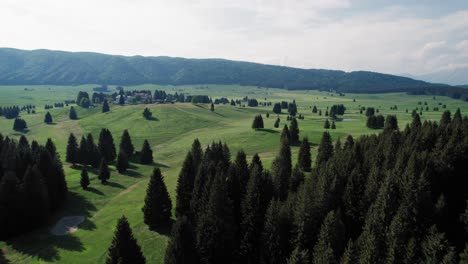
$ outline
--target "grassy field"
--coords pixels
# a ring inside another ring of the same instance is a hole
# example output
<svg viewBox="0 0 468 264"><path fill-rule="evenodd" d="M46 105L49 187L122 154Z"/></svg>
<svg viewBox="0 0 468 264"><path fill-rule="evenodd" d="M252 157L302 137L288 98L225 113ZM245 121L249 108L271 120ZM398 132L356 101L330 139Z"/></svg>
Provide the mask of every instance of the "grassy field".
<svg viewBox="0 0 468 264"><path fill-rule="evenodd" d="M68 107L50 110L56 124L44 125L44 105L75 98L79 90L91 92L94 85L78 86L0 86L0 106L36 104L37 114L22 114L22 118L27 121L29 130L25 135L42 143L49 137L53 139L62 158L64 158L68 135L72 132L77 136L91 132L96 140L102 127L112 131L117 147L123 130L128 129L136 149L140 149L144 139L148 139L153 148L156 165L162 169L167 185L174 202L176 183L181 164L194 139L198 137L203 145L219 140L227 142L233 157L240 148L247 153L249 158L258 152L265 165L269 167L278 150L281 129L286 122L286 114L281 115L280 129L272 127L277 116L270 113L273 107L235 107L227 105L216 105L215 112L211 112L208 105L193 105L189 103L181 103L162 105L137 105L121 106L111 105L111 112L101 113L100 107L90 110L77 107L79 120L68 120ZM109 185L100 185L95 172L91 173L91 188L84 192L79 185L79 170L64 162L69 190L69 196L62 209L58 211L48 226L9 241L0 242L0 247L10 263L103 263L117 220L122 214L126 215L149 263L162 263L168 235L150 231L143 222L142 207L147 183L152 167L133 164L131 170L124 175L118 175L113 167ZM313 160L316 155L316 147L324 130L323 125L326 117L311 113L311 108L315 105L325 113L326 107L338 103L344 104L347 108L344 121L336 123L337 130L330 130L333 139L344 138L350 134L354 136L380 132L366 128L366 117L358 112L361 106L377 107L382 115L397 114L400 128L410 121L412 109L419 107L418 102L427 102L430 111L423 111L422 119L439 120L443 110L439 103L445 104L452 113L459 107L464 114L468 112L468 103L444 97L422 96L412 96L404 94L348 94L344 96L316 91L291 91L267 88L213 85L199 86L168 86L143 85L125 88L143 90L163 89L170 93L205 94L215 98L225 97L239 100L245 96L273 102L297 100L299 114L305 114L305 120L298 120L301 137L307 136L313 145ZM86 220L75 233L65 236L54 236L48 231L61 216L85 215ZM0 131L3 135L17 138L22 134L12 130L13 121L0 117ZM250 128L254 115L268 113L271 118L264 118L265 130L255 131ZM148 121L143 118L142 113L145 106L150 108L156 120ZM298 148L293 146L293 160L296 159ZM389 110L392 105L397 105L399 110ZM439 105L440 111L431 111Z"/></svg>

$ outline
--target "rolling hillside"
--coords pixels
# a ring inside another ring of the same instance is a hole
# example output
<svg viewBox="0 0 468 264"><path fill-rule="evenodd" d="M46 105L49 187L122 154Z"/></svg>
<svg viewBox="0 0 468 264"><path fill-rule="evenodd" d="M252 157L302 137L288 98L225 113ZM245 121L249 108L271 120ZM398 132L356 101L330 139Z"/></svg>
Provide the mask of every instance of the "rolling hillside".
<svg viewBox="0 0 468 264"><path fill-rule="evenodd" d="M101 84L133 85L146 83L179 85L186 84L233 84L304 90L312 89L327 90L331 89L343 92L373 93L406 91L411 88L418 88L431 86L431 84L409 78L379 73L361 71L348 73L343 71L294 68L218 59L190 59L166 57L118 56L84 52L70 52L43 50L28 51L8 48L0 48L0 84L5 85L41 84L72 85L96 83Z"/></svg>

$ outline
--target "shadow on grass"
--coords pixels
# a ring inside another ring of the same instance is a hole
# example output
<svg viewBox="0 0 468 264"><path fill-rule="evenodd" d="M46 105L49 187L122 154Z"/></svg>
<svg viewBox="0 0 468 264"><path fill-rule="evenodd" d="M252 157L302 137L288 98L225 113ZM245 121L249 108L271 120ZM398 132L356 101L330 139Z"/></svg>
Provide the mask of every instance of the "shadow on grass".
<svg viewBox="0 0 468 264"><path fill-rule="evenodd" d="M161 168L170 168L168 165L161 163L154 162L153 164L158 167Z"/></svg>
<svg viewBox="0 0 468 264"><path fill-rule="evenodd" d="M60 262L59 249L69 251L81 252L85 249L80 239L72 234L68 234L63 236L56 236L51 234L50 230L54 227L55 223L65 216L85 216L85 221L78 226L78 229L93 230L97 227L95 225L90 219L92 211L97 211L96 207L80 194L72 192L69 192L65 203L62 208L51 220L50 225L38 230L30 232L7 241L7 245L19 252L23 254L38 258L44 261L49 261ZM0 258L0 263L2 263Z"/></svg>
<svg viewBox="0 0 468 264"><path fill-rule="evenodd" d="M104 193L97 189L93 187L87 187L86 190L87 191L91 192L98 195L104 196Z"/></svg>
<svg viewBox="0 0 468 264"><path fill-rule="evenodd" d="M142 174L136 171L132 170L128 170L124 173L120 175L122 175L131 177L135 178L139 178L143 176Z"/></svg>
<svg viewBox="0 0 468 264"><path fill-rule="evenodd" d="M149 118L145 118L146 120L151 121L161 121L157 118L155 117L151 117Z"/></svg>
<svg viewBox="0 0 468 264"><path fill-rule="evenodd" d="M115 188L126 189L125 186L122 185L118 183L114 182L109 182L109 181L104 184Z"/></svg>
<svg viewBox="0 0 468 264"><path fill-rule="evenodd" d="M20 130L13 130L16 132L12 134L14 135L18 135L19 136L23 134L26 134L31 131L28 129L24 129Z"/></svg>
<svg viewBox="0 0 468 264"><path fill-rule="evenodd" d="M172 227L175 222L173 219L171 219L169 225L167 227L153 228L149 228L151 231L156 232L163 235L169 236L171 233Z"/></svg>
<svg viewBox="0 0 468 264"><path fill-rule="evenodd" d="M256 129L257 131L261 131L274 134L278 134L279 132L279 131L271 129L259 128L261 129Z"/></svg>

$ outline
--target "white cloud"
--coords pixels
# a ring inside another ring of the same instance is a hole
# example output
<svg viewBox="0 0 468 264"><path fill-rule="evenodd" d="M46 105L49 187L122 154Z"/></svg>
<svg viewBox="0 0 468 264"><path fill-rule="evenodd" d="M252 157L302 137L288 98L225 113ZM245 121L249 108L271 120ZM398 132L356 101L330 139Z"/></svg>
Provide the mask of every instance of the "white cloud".
<svg viewBox="0 0 468 264"><path fill-rule="evenodd" d="M44 48L77 51L93 51L129 55L162 55L192 57L213 57L288 65L309 68L325 68L349 70L369 70L396 73L425 73L453 65L467 64L468 51L468 8L445 16L429 18L416 16L410 8L403 6L389 6L378 10L354 12L352 0L179 0L170 1L156 0L88 0L74 1L52 0L3 0L0 4L0 46L29 49Z"/></svg>

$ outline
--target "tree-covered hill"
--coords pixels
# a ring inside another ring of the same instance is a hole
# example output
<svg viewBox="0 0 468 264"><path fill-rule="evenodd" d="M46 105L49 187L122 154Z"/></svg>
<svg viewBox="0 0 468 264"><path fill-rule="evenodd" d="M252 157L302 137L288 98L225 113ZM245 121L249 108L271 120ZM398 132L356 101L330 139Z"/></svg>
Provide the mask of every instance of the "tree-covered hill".
<svg viewBox="0 0 468 264"><path fill-rule="evenodd" d="M70 52L43 50L28 51L8 48L0 48L0 84L6 85L25 84L54 84L67 85L99 83L125 85L150 83L159 84L237 84L292 89L290 90L307 89L335 90L344 92L378 93L383 92L406 91L411 88L418 88L431 86L431 84L409 78L385 74L362 71L349 73L341 71L313 69L303 69L246 62L232 61L220 59L190 59L167 57L118 56L84 52Z"/></svg>

